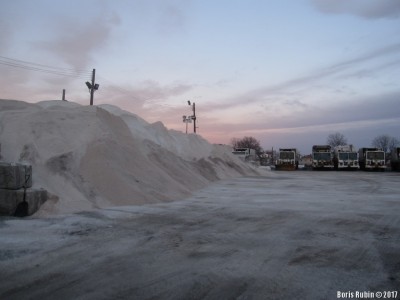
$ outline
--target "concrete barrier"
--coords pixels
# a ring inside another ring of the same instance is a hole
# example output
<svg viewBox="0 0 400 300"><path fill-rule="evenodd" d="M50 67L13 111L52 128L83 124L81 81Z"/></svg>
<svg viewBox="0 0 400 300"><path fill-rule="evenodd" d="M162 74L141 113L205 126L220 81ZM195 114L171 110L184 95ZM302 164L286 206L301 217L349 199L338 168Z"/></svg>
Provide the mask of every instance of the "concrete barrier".
<svg viewBox="0 0 400 300"><path fill-rule="evenodd" d="M15 190L20 189L24 187L28 188L32 187L32 167L33 166L19 163L10 163L0 162L0 189L11 189Z"/></svg>
<svg viewBox="0 0 400 300"><path fill-rule="evenodd" d="M47 191L43 189L26 189L25 199L27 204L23 204L24 194L24 189L16 190L0 189L0 215L15 216L18 207L25 206L26 212L25 214L18 213L17 216L31 215L37 211L40 207L47 199Z"/></svg>

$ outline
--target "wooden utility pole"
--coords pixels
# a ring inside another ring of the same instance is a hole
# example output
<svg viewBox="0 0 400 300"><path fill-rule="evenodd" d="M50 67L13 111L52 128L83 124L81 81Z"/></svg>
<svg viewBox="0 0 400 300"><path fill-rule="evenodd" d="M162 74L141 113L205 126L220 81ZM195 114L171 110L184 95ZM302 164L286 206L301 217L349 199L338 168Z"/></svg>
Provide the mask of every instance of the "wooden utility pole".
<svg viewBox="0 0 400 300"><path fill-rule="evenodd" d="M196 118L195 107L195 103L192 104L190 100L187 101L188 105L192 107L193 115L186 118L186 116L184 116L184 120L185 122L185 119L189 119L186 121L190 121L193 120L194 125L193 129L195 134L196 134Z"/></svg>
<svg viewBox="0 0 400 300"><path fill-rule="evenodd" d="M94 89L95 85L95 69L93 69L92 75L92 79L90 93L90 105L93 105L93 100L95 88Z"/></svg>
<svg viewBox="0 0 400 300"><path fill-rule="evenodd" d="M91 83L87 81L86 84L87 88L88 87L90 94L90 104L92 107L93 103L93 99L95 90L98 90L99 86L99 84L95 84L95 69L93 69L92 76L92 81Z"/></svg>
<svg viewBox="0 0 400 300"><path fill-rule="evenodd" d="M195 103L193 103L193 117L192 118L194 122L194 132L196 135L196 120L195 107Z"/></svg>

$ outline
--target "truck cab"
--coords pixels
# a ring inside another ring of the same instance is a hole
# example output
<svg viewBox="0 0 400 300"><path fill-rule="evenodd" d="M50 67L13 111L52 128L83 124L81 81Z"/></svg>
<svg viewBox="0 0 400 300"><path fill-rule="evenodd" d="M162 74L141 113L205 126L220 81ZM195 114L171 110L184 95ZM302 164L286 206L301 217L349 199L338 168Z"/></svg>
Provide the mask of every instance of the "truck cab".
<svg viewBox="0 0 400 300"><path fill-rule="evenodd" d="M383 171L386 169L385 158L385 153L382 149L378 148L361 148L359 151L359 161L360 169L368 171Z"/></svg>
<svg viewBox="0 0 400 300"><path fill-rule="evenodd" d="M330 145L314 145L312 148L312 168L315 170L330 170L334 168L333 157L332 151Z"/></svg>
<svg viewBox="0 0 400 300"><path fill-rule="evenodd" d="M358 152L354 149L352 145L342 145L340 146L336 146L334 149L334 168L337 170L358 170L359 168L359 156Z"/></svg>
<svg viewBox="0 0 400 300"><path fill-rule="evenodd" d="M298 160L297 149L293 148L280 148L279 150L279 154L275 167L276 170L294 170L298 169Z"/></svg>

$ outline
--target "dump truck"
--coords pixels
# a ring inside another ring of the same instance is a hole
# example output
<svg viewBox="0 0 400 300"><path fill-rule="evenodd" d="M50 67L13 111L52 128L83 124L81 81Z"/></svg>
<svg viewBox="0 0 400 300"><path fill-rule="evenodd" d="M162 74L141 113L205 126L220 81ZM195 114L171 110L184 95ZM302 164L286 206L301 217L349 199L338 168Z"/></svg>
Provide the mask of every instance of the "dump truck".
<svg viewBox="0 0 400 300"><path fill-rule="evenodd" d="M354 149L353 145L342 145L340 146L336 146L334 149L334 156L333 160L334 164L334 169L337 170L358 170L359 168L359 153Z"/></svg>
<svg viewBox="0 0 400 300"><path fill-rule="evenodd" d="M400 147L397 147L393 149L391 153L391 170L394 171L400 171Z"/></svg>
<svg viewBox="0 0 400 300"><path fill-rule="evenodd" d="M359 165L361 170L372 171L384 171L386 167L385 162L385 153L382 149L378 148L368 148L364 147L359 149Z"/></svg>
<svg viewBox="0 0 400 300"><path fill-rule="evenodd" d="M279 148L279 153L278 158L275 165L275 170L297 170L298 168L298 158L297 149L293 148L287 148L285 149L281 148L280 150Z"/></svg>
<svg viewBox="0 0 400 300"><path fill-rule="evenodd" d="M315 170L332 170L334 167L332 150L330 145L314 145L312 148L312 169Z"/></svg>
<svg viewBox="0 0 400 300"><path fill-rule="evenodd" d="M255 149L247 148L234 148L234 149L232 152L232 153L240 158L245 161L254 161L256 157L256 153Z"/></svg>

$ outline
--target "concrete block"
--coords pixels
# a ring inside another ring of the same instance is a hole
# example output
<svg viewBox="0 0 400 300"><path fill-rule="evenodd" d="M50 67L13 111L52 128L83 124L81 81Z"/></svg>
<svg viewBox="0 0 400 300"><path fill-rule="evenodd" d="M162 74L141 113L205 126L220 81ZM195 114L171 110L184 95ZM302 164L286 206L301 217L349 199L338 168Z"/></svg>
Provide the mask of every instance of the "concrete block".
<svg viewBox="0 0 400 300"><path fill-rule="evenodd" d="M24 189L16 190L0 189L0 215L5 215L12 216L16 213L18 205L22 206L24 195ZM31 215L37 211L40 207L47 199L47 191L44 189L26 189L26 194L25 198L28 205L27 206L26 213L23 215ZM23 216L20 213L19 216Z"/></svg>
<svg viewBox="0 0 400 300"><path fill-rule="evenodd" d="M16 189L14 190L20 189L24 187L24 184L28 188L32 187L32 167L33 166L19 163L10 163L0 162L0 189Z"/></svg>

